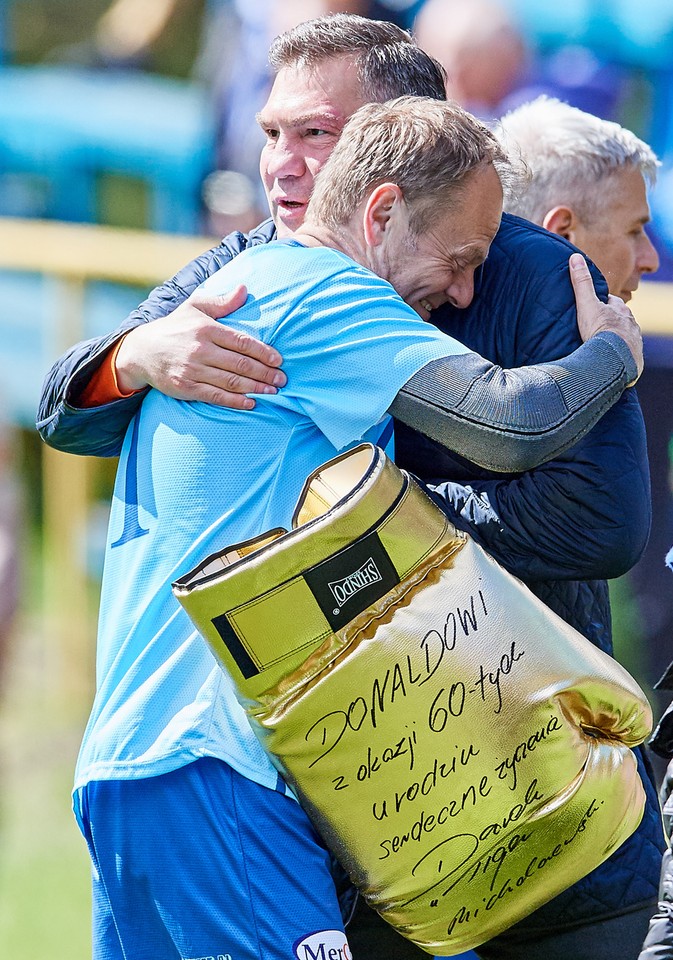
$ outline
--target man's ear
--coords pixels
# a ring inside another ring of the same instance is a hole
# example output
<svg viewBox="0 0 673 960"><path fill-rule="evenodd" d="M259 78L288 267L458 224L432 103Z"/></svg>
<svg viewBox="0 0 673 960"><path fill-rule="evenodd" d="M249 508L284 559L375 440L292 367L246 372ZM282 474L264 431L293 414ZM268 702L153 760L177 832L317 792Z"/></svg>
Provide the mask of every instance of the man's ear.
<svg viewBox="0 0 673 960"><path fill-rule="evenodd" d="M571 242L575 243L574 236L579 223L573 209L566 206L559 206L548 211L543 220L542 226L549 231L563 237Z"/></svg>
<svg viewBox="0 0 673 960"><path fill-rule="evenodd" d="M402 192L399 186L393 183L384 183L376 187L369 196L365 204L364 217L364 234L367 245L372 247L380 245L383 241L388 230L402 217L406 217L406 207Z"/></svg>

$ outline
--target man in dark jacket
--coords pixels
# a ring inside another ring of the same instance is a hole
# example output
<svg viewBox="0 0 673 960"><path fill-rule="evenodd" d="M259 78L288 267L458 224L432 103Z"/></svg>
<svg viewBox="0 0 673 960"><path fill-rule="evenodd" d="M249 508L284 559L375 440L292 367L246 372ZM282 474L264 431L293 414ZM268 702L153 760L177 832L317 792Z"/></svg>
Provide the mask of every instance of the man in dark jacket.
<svg viewBox="0 0 673 960"><path fill-rule="evenodd" d="M437 489L453 506L462 525L490 552L526 582L534 593L599 647L612 654L609 596L606 579L625 573L623 550L633 535L643 549L649 523L647 460L641 416L633 394L583 441L551 464L508 480L484 472L396 425L396 460L429 481L451 477ZM649 217L645 183L655 180L657 160L650 148L627 130L556 101L541 98L503 118L496 133L509 154L522 156L532 175L526 187L505 198L505 208L522 215L562 237L588 250L608 280L610 292L629 300L642 275L656 270L659 259L644 229ZM573 342L572 323L556 322L536 306L552 287L535 257L535 228L526 221L505 217L487 262L475 284L475 297L468 311L445 310L433 319L444 330L460 336L466 343L508 363L525 363L530 356L553 356ZM510 932L511 938L537 929L541 939L543 921L554 927L554 912L565 902L568 913L577 919L606 912L598 906L606 864ZM639 832L608 861L625 897L633 896L633 880L627 882L623 866L640 844L660 846L660 814L654 801L649 764L640 768L650 800ZM567 312L559 285L553 284L559 316ZM516 271L518 292L516 309L507 279ZM623 941L615 948L613 956L633 956ZM493 944L480 951L485 957L503 957ZM616 503L625 495L631 499L625 513ZM644 912L632 924L642 931ZM606 546L611 541L615 551L611 559ZM568 956L574 955L574 946L568 943Z"/></svg>
<svg viewBox="0 0 673 960"><path fill-rule="evenodd" d="M611 650L607 585L585 581L621 574L637 560L645 544L649 523L648 477L642 420L635 395L631 391L581 444L563 458L535 471L495 482L467 464L453 464L448 473L432 454L428 470L418 438L407 444L406 465L428 476L456 479L452 492L442 491L454 505L454 521L469 531L512 571L528 581L550 605L604 649ZM55 367L47 379L39 416L40 432L51 445L80 454L117 455L126 428L144 395L133 390L150 383L173 395L223 402L236 382L221 367L230 364L236 373L238 361L211 359L223 327L208 322L196 306L225 315L222 302L184 301L200 282L246 247L269 241L275 230L270 221L246 237L235 234L185 268L174 279L161 287L112 335L74 347ZM579 343L572 293L567 278L567 259L572 247L515 218L505 218L488 260L459 305L469 309L436 311L433 322L460 329L460 338L506 367L557 358ZM605 865L514 929L480 950L483 956L552 957L636 957L654 903L663 841L655 791L646 773L642 772L649 803L641 828ZM297 143L283 144L286 166L262 167L277 223L287 233L301 222L312 181L354 104L339 104L336 93L326 95L333 109L325 130L311 127ZM82 406L82 391L119 343L116 372L119 376L117 399L99 406ZM407 944L379 943L382 957L419 955ZM273 382L274 375L255 362L241 369L256 381ZM606 948L612 930L621 949ZM193 350L195 338L205 336L205 347ZM257 356L267 360L271 352L256 347ZM349 933L357 957L357 932ZM265 131L274 143L277 130ZM248 378L243 389L255 389ZM476 481L473 490L462 480ZM235 346L233 336L224 346Z"/></svg>

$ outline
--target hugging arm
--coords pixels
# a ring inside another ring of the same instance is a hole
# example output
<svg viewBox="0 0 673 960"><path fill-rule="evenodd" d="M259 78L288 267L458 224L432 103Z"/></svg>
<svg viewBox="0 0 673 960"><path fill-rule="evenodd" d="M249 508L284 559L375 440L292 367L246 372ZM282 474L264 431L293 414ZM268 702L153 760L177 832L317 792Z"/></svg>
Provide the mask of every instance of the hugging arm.
<svg viewBox="0 0 673 960"><path fill-rule="evenodd" d="M393 402L390 411L395 417L449 449L458 451L470 461L488 469L501 472L523 472L553 457L580 439L617 400L626 386L637 377L636 365L626 343L614 333L603 332L591 338L564 360L505 371L474 353L448 357L429 363L407 382Z"/></svg>
<svg viewBox="0 0 673 960"><path fill-rule="evenodd" d="M396 431L396 454L401 465L424 480L456 526L467 532L513 574L532 585L536 581L599 581L622 575L638 561L647 543L651 519L651 501L645 428L636 390L627 390L594 428L566 452L531 471L503 477L487 472L400 425ZM441 328L454 335L464 334L467 345L507 367L543 362L572 352L579 344L576 304L567 276L567 246L559 239L523 222L506 216L491 257L485 266L475 303L467 311L447 310L439 320ZM591 266L598 295L604 302L608 298L606 281ZM519 278L519 298L513 302L509 278L514 271ZM491 322L494 310L498 323Z"/></svg>
<svg viewBox="0 0 673 960"><path fill-rule="evenodd" d="M273 234L273 225L269 220L247 236L236 232L198 257L168 281L154 289L146 300L123 321L117 329L105 336L81 342L70 349L57 360L45 378L36 420L39 433L48 444L63 451L82 455L115 456L119 454L127 427L142 402L144 390L99 406L86 407L81 404L81 394L110 352L122 338L152 322L160 321L147 340L149 347L144 353L162 354L154 363L166 367L165 383L153 383L158 388L174 396L177 369L190 347L200 351L199 339L212 354L212 338L222 338L225 328L210 316L186 302L200 284L244 249L268 241ZM271 370L266 373L252 360L248 369L259 379L270 383ZM180 307L182 315L177 324L171 315ZM161 326L171 324L165 327L166 335L161 337ZM234 365L240 365L240 359L234 358Z"/></svg>
<svg viewBox="0 0 673 960"><path fill-rule="evenodd" d="M82 455L115 456L119 454L127 427L142 402L144 390L100 406L83 408L79 403L79 396L110 351L124 335L140 326L167 316L190 295L202 281L228 260L220 245L204 253L170 280L153 290L147 299L124 320L117 329L106 335L76 344L55 362L45 379L38 409L36 424L42 439L57 449Z"/></svg>
<svg viewBox="0 0 673 960"><path fill-rule="evenodd" d="M505 473L527 471L559 454L581 438L618 399L624 388L636 380L642 369L642 335L630 311L620 299L609 296L607 304L598 299L589 268L583 256L574 252L569 259L571 281L577 308L577 328L583 344L561 360L507 369L494 365L474 353L440 359L425 366L407 382L391 406L391 413L409 426L482 468Z"/></svg>

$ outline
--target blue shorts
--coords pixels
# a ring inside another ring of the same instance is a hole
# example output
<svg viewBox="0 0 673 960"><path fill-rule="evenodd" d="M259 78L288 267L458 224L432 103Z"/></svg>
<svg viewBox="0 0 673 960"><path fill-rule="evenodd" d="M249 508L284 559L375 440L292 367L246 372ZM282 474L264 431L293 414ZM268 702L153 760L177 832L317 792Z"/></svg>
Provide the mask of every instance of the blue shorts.
<svg viewBox="0 0 673 960"><path fill-rule="evenodd" d="M165 775L139 780L95 781L76 793L75 811L93 860L93 958L97 960L308 960L317 957L351 960L328 854L300 806L292 799L244 778L222 761L206 757Z"/></svg>

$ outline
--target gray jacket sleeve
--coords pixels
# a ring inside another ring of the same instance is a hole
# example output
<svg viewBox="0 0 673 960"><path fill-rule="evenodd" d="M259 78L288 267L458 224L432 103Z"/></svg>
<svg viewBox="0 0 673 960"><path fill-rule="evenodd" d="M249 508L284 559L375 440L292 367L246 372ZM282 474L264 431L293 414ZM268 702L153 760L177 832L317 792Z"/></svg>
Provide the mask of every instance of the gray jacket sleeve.
<svg viewBox="0 0 673 960"><path fill-rule="evenodd" d="M569 356L559 361L506 370L473 353L446 357L428 364L406 383L390 407L391 414L437 442L485 468L501 472L524 472L557 455L582 437L618 399L625 387L638 377L635 362L625 342L615 333L603 332L591 338Z"/></svg>

